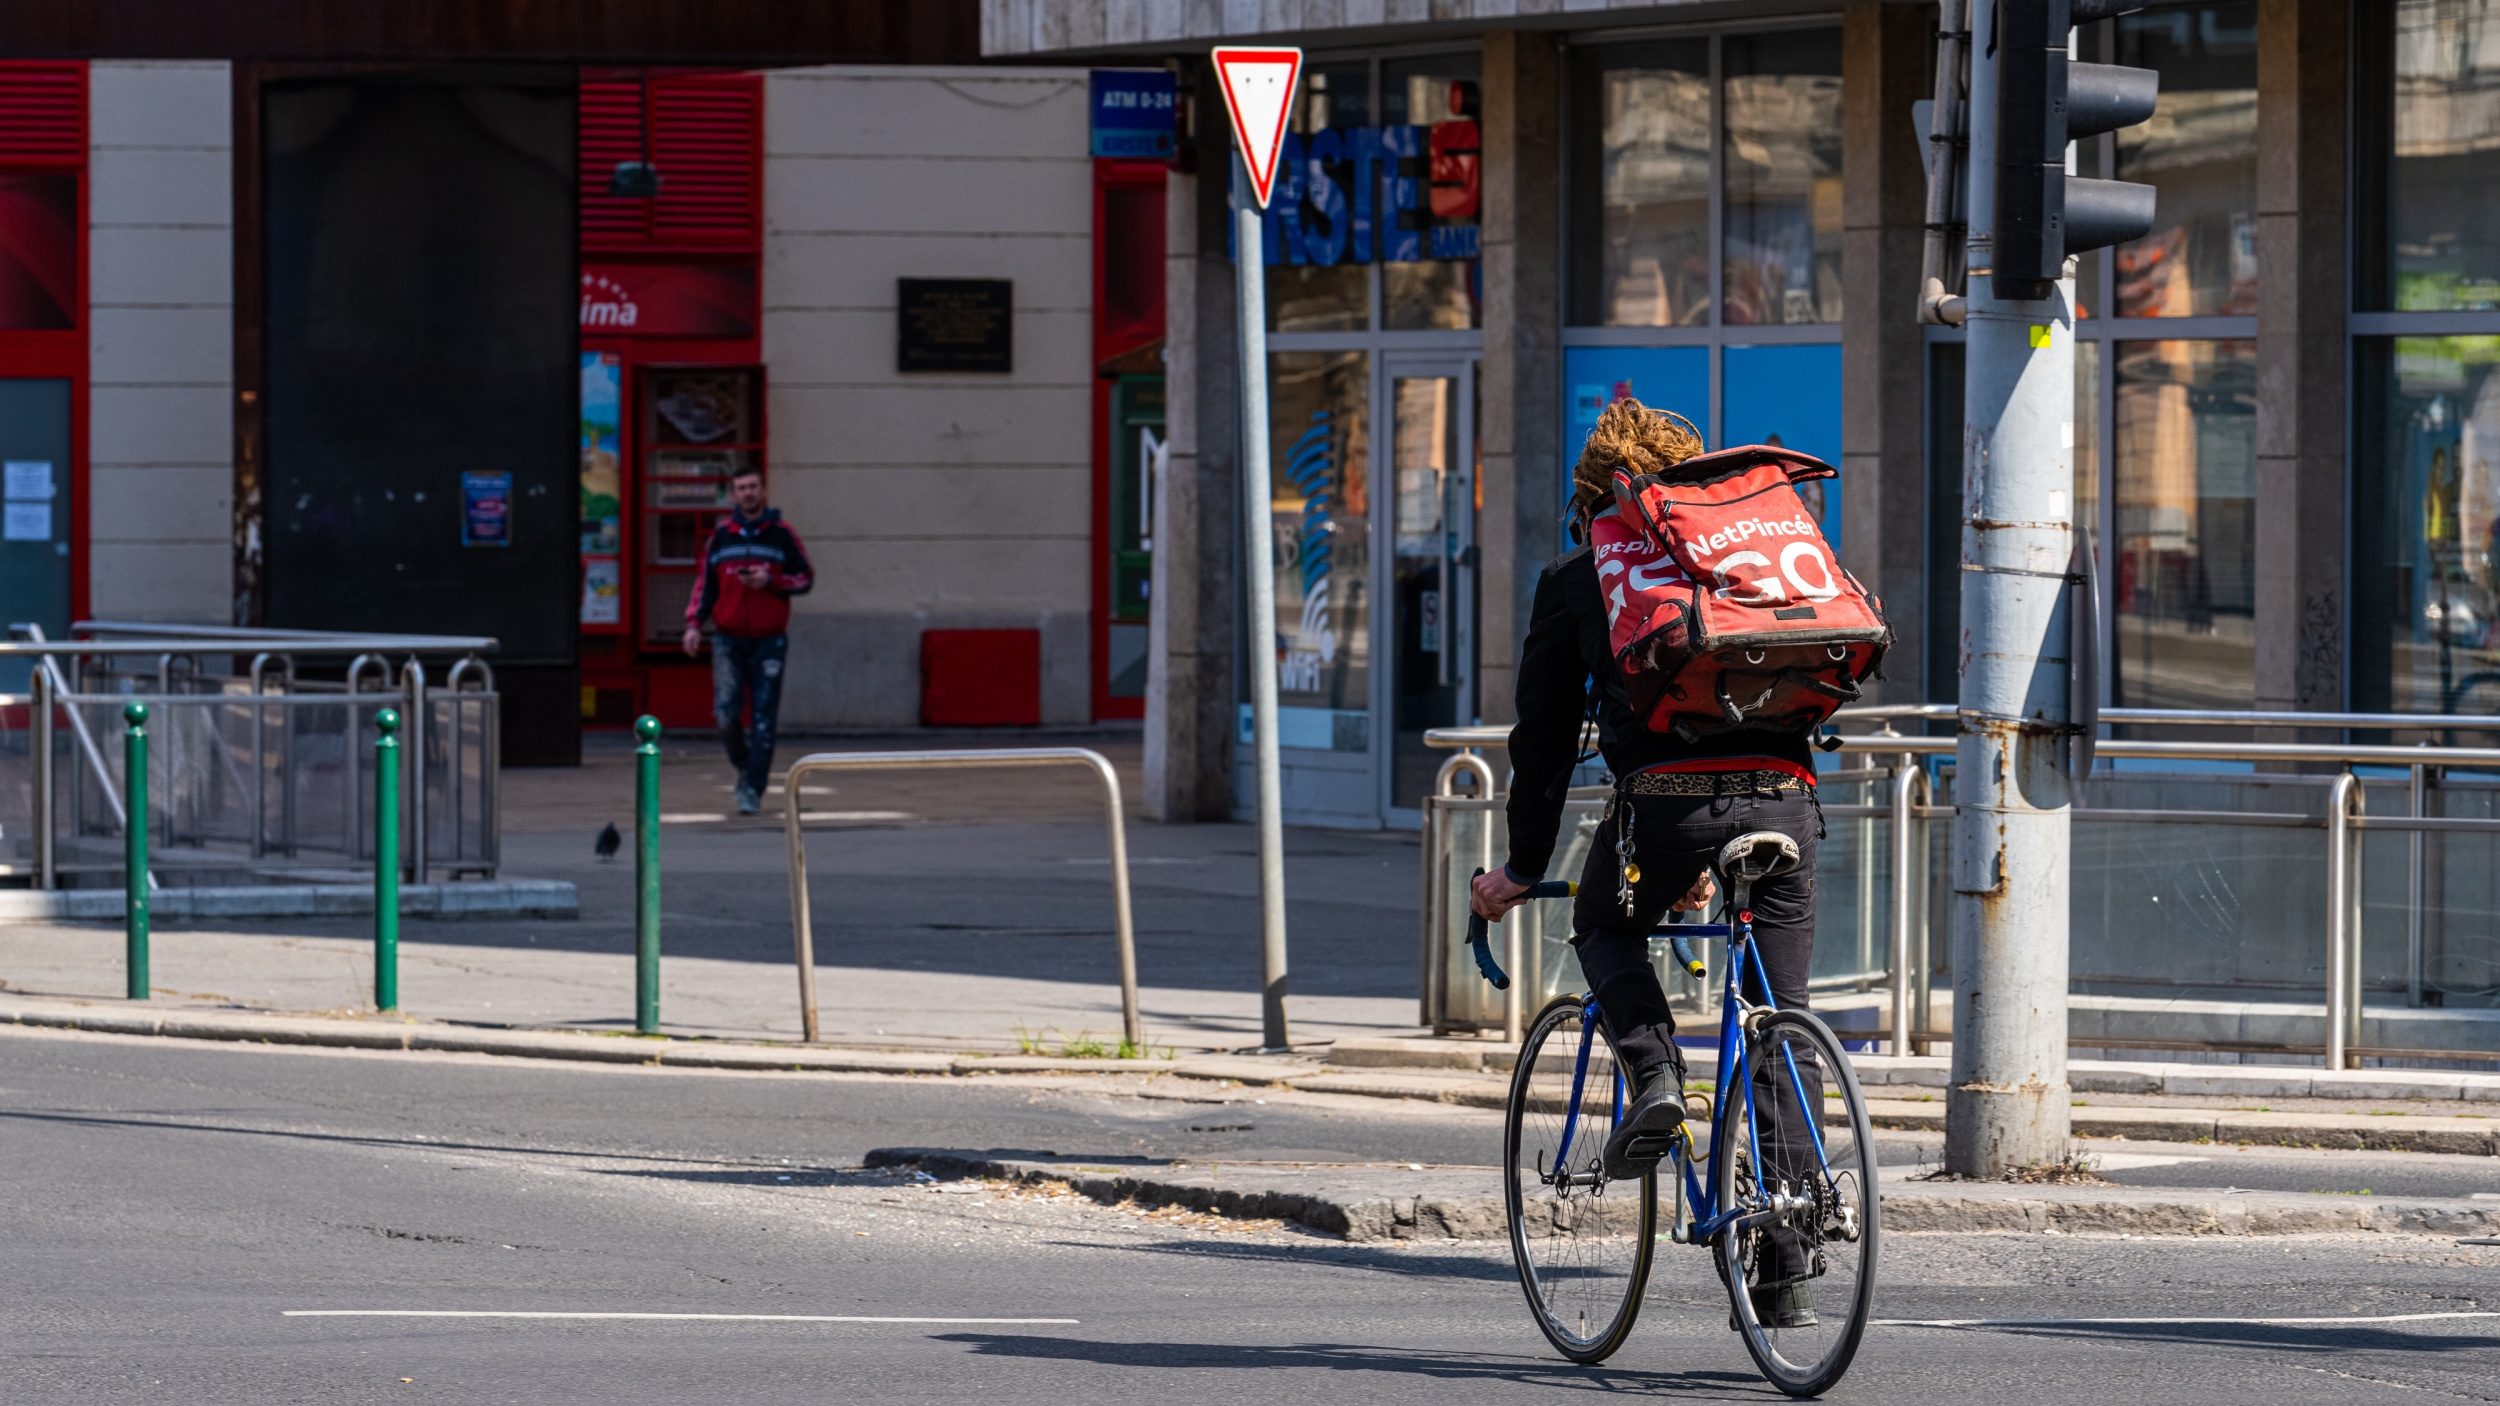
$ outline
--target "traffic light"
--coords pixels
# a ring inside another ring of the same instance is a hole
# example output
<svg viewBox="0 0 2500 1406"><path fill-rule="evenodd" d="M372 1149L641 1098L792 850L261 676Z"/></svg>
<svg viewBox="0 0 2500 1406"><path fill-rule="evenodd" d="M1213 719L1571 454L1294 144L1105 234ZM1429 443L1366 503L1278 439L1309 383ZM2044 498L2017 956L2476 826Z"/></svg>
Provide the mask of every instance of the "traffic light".
<svg viewBox="0 0 2500 1406"><path fill-rule="evenodd" d="M2142 183L2074 177L2066 173L2066 150L2071 141L2143 122L2155 112L2158 76L2148 69L2069 61L2069 32L2076 25L2147 7L2141 0L1981 0L1996 5L1997 72L1995 119L1997 126L1992 289L1999 299L2047 298L2068 255L2140 238L2153 227L2155 191Z"/></svg>

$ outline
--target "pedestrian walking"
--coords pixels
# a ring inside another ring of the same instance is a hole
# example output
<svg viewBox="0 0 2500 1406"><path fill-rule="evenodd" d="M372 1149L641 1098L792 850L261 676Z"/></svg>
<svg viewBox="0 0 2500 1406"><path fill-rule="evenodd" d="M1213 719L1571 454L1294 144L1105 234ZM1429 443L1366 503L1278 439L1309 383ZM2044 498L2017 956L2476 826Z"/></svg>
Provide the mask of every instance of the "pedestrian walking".
<svg viewBox="0 0 2500 1406"><path fill-rule="evenodd" d="M688 606L682 644L688 657L700 655L706 623L712 629L715 720L736 776L736 809L741 816L757 814L770 779L778 711L787 655L790 599L812 589L812 567L796 534L768 504L762 471L748 467L731 477L732 510L707 537L698 556L698 588Z"/></svg>

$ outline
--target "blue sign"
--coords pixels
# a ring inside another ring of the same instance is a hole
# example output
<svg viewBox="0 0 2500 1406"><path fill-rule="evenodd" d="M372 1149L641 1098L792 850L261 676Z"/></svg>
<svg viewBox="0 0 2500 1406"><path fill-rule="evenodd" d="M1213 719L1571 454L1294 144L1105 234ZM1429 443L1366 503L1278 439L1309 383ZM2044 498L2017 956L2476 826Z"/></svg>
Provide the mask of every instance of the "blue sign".
<svg viewBox="0 0 2500 1406"><path fill-rule="evenodd" d="M1096 158L1170 159L1177 147L1176 90L1173 74L1166 70L1122 70L1100 69L1091 72L1091 155Z"/></svg>
<svg viewBox="0 0 2500 1406"><path fill-rule="evenodd" d="M509 472L464 471L461 477L463 513L462 524L462 543L464 547L507 547L510 543L510 522L513 475Z"/></svg>
<svg viewBox="0 0 2500 1406"><path fill-rule="evenodd" d="M1477 259L1480 252L1480 158L1478 124L1463 118L1428 124L1324 128L1308 135L1289 131L1282 141L1274 190L1262 224L1264 261L1270 265L1328 265Z"/></svg>

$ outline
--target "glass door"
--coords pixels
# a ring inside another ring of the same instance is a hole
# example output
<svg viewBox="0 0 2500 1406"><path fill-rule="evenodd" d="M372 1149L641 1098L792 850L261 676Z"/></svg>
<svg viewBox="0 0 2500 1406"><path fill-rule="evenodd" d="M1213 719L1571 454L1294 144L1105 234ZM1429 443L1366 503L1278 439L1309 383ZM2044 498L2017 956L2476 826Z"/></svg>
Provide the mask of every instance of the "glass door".
<svg viewBox="0 0 2500 1406"><path fill-rule="evenodd" d="M1474 525L1479 501L1474 364L1471 360L1390 360L1386 380L1393 504L1386 522L1384 594L1392 605L1382 622L1381 656L1390 661L1385 808L1395 817L1414 817L1445 755L1423 746L1424 731L1472 721L1475 711L1475 614Z"/></svg>

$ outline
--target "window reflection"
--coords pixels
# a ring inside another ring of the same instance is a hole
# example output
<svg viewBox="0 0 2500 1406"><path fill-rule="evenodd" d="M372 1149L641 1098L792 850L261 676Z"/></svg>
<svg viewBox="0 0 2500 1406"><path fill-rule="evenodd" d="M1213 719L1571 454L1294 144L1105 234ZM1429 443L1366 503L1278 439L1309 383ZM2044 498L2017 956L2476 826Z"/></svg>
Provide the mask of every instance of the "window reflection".
<svg viewBox="0 0 2500 1406"><path fill-rule="evenodd" d="M2357 228L2362 307L2385 310L2486 310L2500 308L2500 218L2495 217L2492 195L2500 180L2500 0L2380 0L2356 8L2356 42L2361 51L2355 159L2362 209Z"/></svg>
<svg viewBox="0 0 2500 1406"><path fill-rule="evenodd" d="M1325 710L1336 716L1316 720L1298 734L1315 739L1324 728L1334 750L1368 750L1369 631L1369 371L1367 354L1350 352L1282 353L1271 357L1271 417L1276 616L1272 642L1278 658L1280 704L1288 709Z"/></svg>
<svg viewBox="0 0 2500 1406"><path fill-rule="evenodd" d="M1663 326L1708 324L1710 314L1710 99L1708 41L1694 40L1581 50L1573 56L1571 170L1573 248L1571 320L1578 325Z"/></svg>
<svg viewBox="0 0 2500 1406"><path fill-rule="evenodd" d="M1330 264L1303 262L1293 251L1267 265L1265 277L1271 324L1276 330L1295 332L1362 330L1370 324L1368 264L1350 260ZM1304 93L1291 114L1292 131L1306 138L1327 130L1368 128L1373 122L1367 62L1309 65L1304 72ZM1280 156L1273 199L1278 202L1303 202L1309 171L1289 169ZM1352 162L1323 163L1323 171L1340 192L1351 185ZM1325 224L1327 214L1306 210L1301 218ZM1269 237L1275 238L1279 220L1268 220Z"/></svg>
<svg viewBox="0 0 2500 1406"><path fill-rule="evenodd" d="M2368 339L2358 345L2361 400L2356 470L2355 577L2356 686L2365 707L2400 711L2500 713L2500 636L2492 621L2500 603L2500 341L2486 337Z"/></svg>
<svg viewBox="0 0 2500 1406"><path fill-rule="evenodd" d="M1481 215L1480 56L1469 53L1384 62L1382 69L1383 124L1416 124L1426 127L1424 165L1429 184L1426 213L1433 224L1455 231L1477 227ZM1469 329L1480 325L1481 280L1479 259L1428 258L1418 261L1384 262L1384 320L1389 329Z"/></svg>
<svg viewBox="0 0 2500 1406"><path fill-rule="evenodd" d="M2258 261L2255 193L2257 137L2255 0L2127 16L2115 21L2117 62L2159 72L2160 102L2152 119L2117 132L2117 178L2152 184L2157 190L2155 226L2147 236L2115 250L2117 311L2124 316L2254 315Z"/></svg>
<svg viewBox="0 0 2500 1406"><path fill-rule="evenodd" d="M1840 39L1835 31L1810 31L1724 40L1726 231L1723 323L1740 324L1839 322L1843 313L1840 283L1842 217Z"/></svg>
<svg viewBox="0 0 2500 1406"><path fill-rule="evenodd" d="M2254 453L2255 343L2236 341L2123 341L2106 354L2116 357L2115 535L2108 552L2110 598L2117 627L2113 663L2119 704L2142 707L2246 708L2254 694Z"/></svg>

